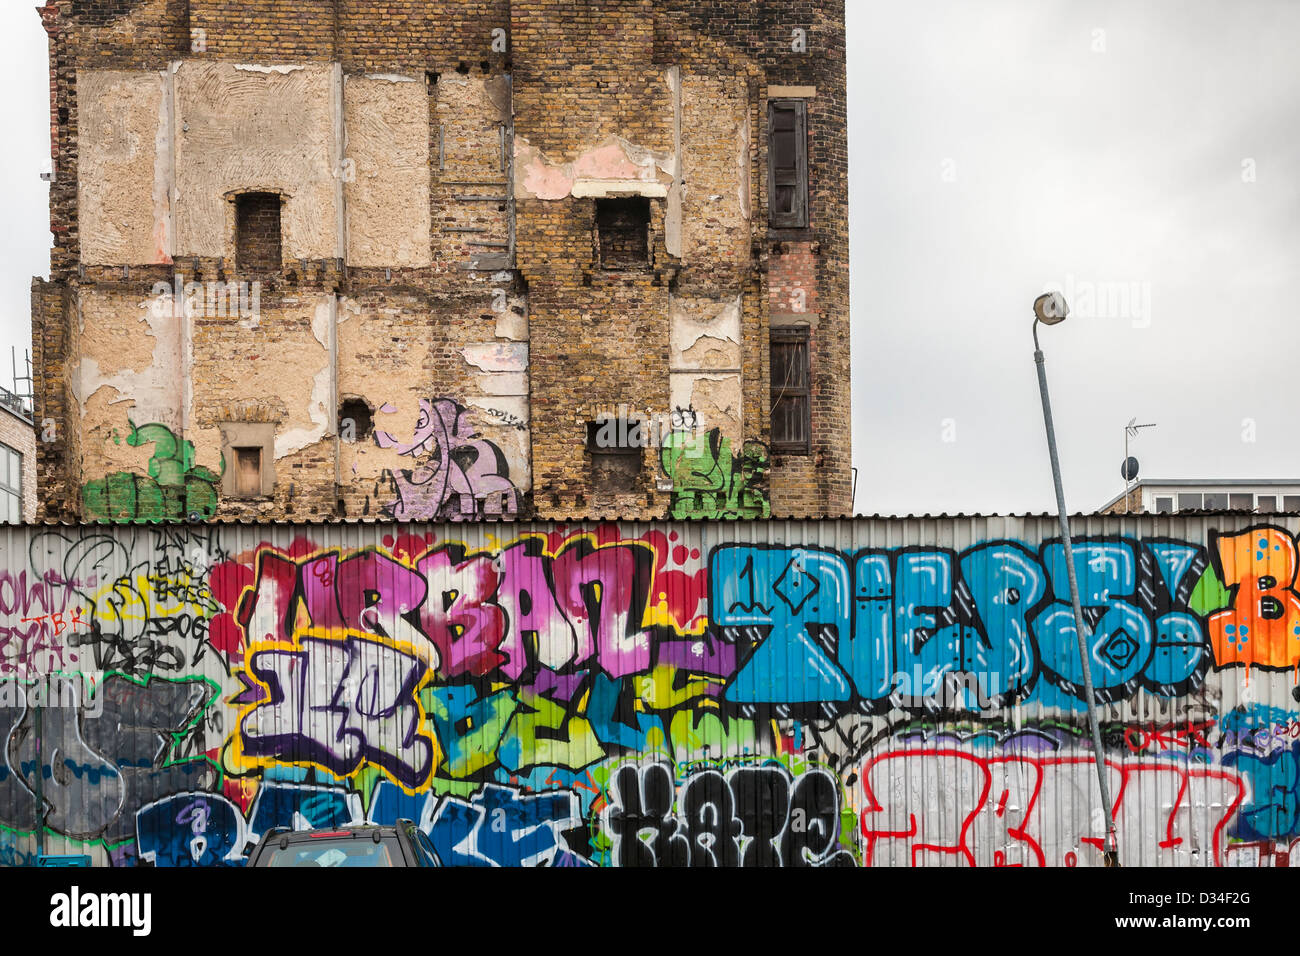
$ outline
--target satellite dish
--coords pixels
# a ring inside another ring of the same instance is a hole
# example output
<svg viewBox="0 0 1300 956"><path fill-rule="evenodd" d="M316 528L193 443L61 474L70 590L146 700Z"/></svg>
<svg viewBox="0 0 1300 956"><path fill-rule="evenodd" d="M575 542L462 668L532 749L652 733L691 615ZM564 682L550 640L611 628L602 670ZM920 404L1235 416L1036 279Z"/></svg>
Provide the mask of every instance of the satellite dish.
<svg viewBox="0 0 1300 956"><path fill-rule="evenodd" d="M1064 296L1059 292L1054 291L1039 296L1034 303L1034 312L1037 319L1045 325L1054 325L1064 320L1069 312Z"/></svg>
<svg viewBox="0 0 1300 956"><path fill-rule="evenodd" d="M1139 461L1134 457L1128 457L1121 466L1121 474L1125 481L1132 481L1137 478L1139 471Z"/></svg>

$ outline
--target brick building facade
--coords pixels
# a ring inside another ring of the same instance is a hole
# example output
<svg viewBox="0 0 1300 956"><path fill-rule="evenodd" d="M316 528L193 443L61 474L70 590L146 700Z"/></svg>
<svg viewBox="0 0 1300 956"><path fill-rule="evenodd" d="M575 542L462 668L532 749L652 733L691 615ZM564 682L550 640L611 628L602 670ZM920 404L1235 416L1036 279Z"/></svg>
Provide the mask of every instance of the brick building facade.
<svg viewBox="0 0 1300 956"><path fill-rule="evenodd" d="M0 387L0 523L17 523L34 521L37 510L36 478L37 470L37 442L30 409L23 398L7 389Z"/></svg>
<svg viewBox="0 0 1300 956"><path fill-rule="evenodd" d="M32 285L36 418L55 439L39 446L40 517L96 520L249 518L741 517L836 514L851 511L846 90L843 2L587 0L51 0L40 11L50 40L52 278Z"/></svg>

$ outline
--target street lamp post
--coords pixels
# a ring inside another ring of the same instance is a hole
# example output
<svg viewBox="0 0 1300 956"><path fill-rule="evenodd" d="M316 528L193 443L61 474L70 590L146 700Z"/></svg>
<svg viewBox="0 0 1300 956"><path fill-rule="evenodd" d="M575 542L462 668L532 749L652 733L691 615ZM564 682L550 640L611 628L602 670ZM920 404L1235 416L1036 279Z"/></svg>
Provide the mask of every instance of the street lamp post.
<svg viewBox="0 0 1300 956"><path fill-rule="evenodd" d="M1037 331L1039 323L1050 326L1064 321L1068 314L1068 307L1061 293L1052 292L1040 296L1034 303L1035 322L1033 328L1036 367L1056 497L1059 521L1085 687L1085 702L1087 707L1095 757L1095 764L1103 808L1106 831L1104 858L1107 866L1118 866L1118 844L1107 780L1090 664L1088 643L1092 636L1083 618L1060 468L1046 376L1044 355L1039 345Z"/></svg>

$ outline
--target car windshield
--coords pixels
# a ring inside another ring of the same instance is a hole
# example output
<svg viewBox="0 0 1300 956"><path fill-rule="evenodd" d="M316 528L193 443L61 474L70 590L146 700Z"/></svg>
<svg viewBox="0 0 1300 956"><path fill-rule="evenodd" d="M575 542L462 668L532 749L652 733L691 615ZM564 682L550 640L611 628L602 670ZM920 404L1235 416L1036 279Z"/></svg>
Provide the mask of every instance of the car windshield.
<svg viewBox="0 0 1300 956"><path fill-rule="evenodd" d="M262 865L273 867L393 867L399 865L400 850L394 837L386 837L377 844L370 838L347 838L316 839L292 843L285 849L275 846L269 847Z"/></svg>

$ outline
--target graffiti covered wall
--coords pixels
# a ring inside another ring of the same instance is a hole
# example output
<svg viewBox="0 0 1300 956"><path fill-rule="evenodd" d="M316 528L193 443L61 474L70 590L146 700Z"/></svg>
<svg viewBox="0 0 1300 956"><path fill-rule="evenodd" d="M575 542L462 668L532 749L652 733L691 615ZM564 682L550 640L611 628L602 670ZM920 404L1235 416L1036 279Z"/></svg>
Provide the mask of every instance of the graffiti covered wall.
<svg viewBox="0 0 1300 956"><path fill-rule="evenodd" d="M8 740L0 772L0 864L32 862L39 778L48 851L89 853L102 865L237 866L268 827L416 820L447 864L475 866L716 866L1099 865L1103 832L1094 794L1097 761L1106 767L1125 865L1288 865L1300 838L1300 600L1297 590L1297 518L1081 518L1075 548L1094 681L1102 708L1103 754L1091 748L1064 555L1052 520L997 518L764 523L189 525L19 528L0 533L0 718Z"/></svg>

